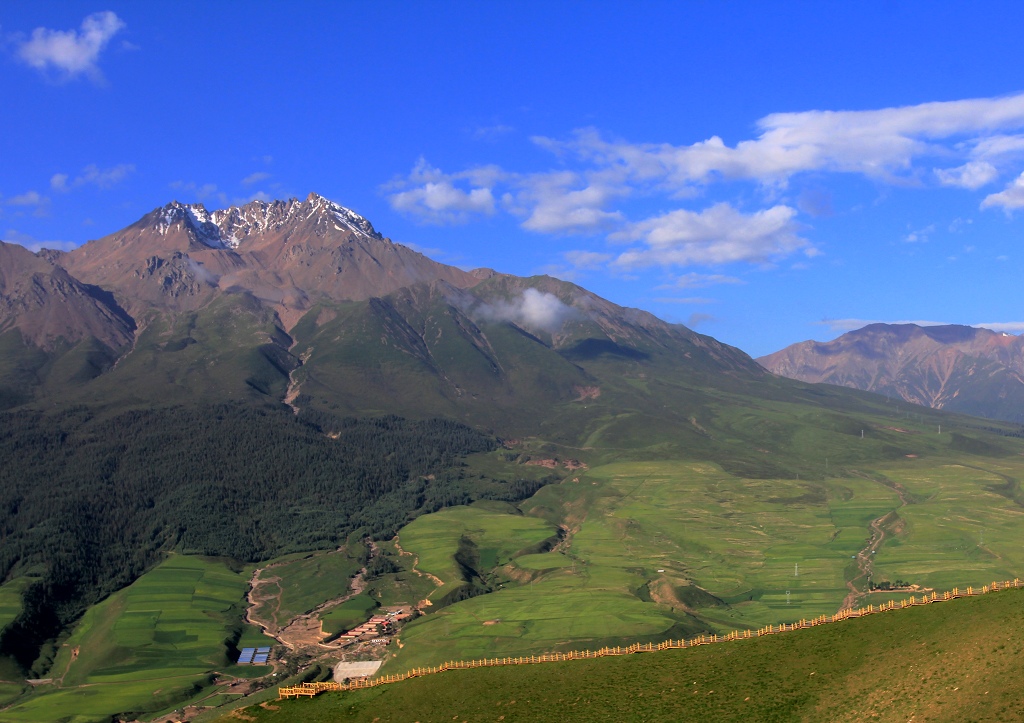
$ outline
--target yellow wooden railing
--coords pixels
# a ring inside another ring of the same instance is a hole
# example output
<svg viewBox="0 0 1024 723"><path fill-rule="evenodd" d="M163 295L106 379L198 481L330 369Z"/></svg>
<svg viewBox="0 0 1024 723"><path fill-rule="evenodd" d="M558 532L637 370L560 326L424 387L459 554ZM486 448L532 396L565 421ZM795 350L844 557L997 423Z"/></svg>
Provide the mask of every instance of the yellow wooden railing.
<svg viewBox="0 0 1024 723"><path fill-rule="evenodd" d="M666 640L660 643L638 643L625 647L606 647L596 650L557 652L526 656L489 658L467 661L450 661L436 666L418 667L402 674L380 676L372 679L353 679L346 683L332 682L305 683L295 686L282 686L279 690L280 698L312 697L326 691L346 691L373 687L402 681L411 678L459 669L543 663L596 658L692 647L709 644L746 639L838 622L871 614L988 593L1023 586L1019 578L1009 581L992 583L982 587L955 588L941 594L933 592L911 597L897 603L891 600L877 605L871 604L864 608L844 609L833 615L825 615L788 624L770 625L755 631L749 630L734 631L724 635L711 634L698 636L691 639Z"/></svg>

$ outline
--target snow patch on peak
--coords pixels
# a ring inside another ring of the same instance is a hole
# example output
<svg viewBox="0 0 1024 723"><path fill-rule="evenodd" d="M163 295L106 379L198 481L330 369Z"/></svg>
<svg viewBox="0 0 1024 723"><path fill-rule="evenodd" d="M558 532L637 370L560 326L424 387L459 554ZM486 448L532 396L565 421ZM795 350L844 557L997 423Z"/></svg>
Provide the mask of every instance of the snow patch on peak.
<svg viewBox="0 0 1024 723"><path fill-rule="evenodd" d="M340 205L315 193L310 193L306 200L309 207L307 218L318 212L329 216L331 221L335 222L335 227L339 230L348 230L354 233L378 239L383 239L382 235L376 231L368 220L350 209ZM336 226L341 223L341 227Z"/></svg>
<svg viewBox="0 0 1024 723"><path fill-rule="evenodd" d="M383 236L375 230L368 220L353 211L312 192L303 202L293 197L287 201L277 200L269 202L256 200L241 206L234 206L210 212L201 204L184 204L174 201L158 211L157 224L160 231L166 234L171 227L177 224L190 228L198 240L211 247L237 249L249 236L262 234L279 229L290 223L306 221L325 226L329 229L382 240Z"/></svg>
<svg viewBox="0 0 1024 723"><path fill-rule="evenodd" d="M221 236L220 230L213 220L212 216L203 204L183 204L177 201L173 201L158 211L157 228L164 236L173 226L179 226L191 230L196 239L202 243L213 248L223 248L227 246Z"/></svg>

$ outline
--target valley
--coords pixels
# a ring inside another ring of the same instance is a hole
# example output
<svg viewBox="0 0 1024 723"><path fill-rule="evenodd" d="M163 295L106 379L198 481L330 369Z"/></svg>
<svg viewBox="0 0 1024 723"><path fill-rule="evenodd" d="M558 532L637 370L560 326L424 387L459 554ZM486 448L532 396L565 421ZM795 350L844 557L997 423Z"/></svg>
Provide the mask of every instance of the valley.
<svg viewBox="0 0 1024 723"><path fill-rule="evenodd" d="M235 709L270 705L278 685L327 679L336 662L380 662L383 676L453 660L539 654L753 630L930 591L1016 578L1024 567L1024 510L1018 482L1024 475L1024 432L1018 425L903 404L860 390L775 377L738 349L636 309L621 308L571 282L448 267L390 241L349 210L312 193L305 201L261 202L214 212L173 203L68 255L9 253L6 313L0 331L0 455L0 524L7 543L0 548L0 720L210 720ZM29 304L24 273L59 281L72 272L83 277L74 297L50 297L41 281ZM412 615L392 629L338 638L388 610ZM242 646L272 648L269 666L235 664Z"/></svg>

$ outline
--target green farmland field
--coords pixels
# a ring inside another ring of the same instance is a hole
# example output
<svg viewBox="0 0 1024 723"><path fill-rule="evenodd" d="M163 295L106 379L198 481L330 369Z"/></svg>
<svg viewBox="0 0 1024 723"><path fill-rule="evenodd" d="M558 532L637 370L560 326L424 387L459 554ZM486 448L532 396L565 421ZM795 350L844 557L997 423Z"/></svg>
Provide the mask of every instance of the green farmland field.
<svg viewBox="0 0 1024 723"><path fill-rule="evenodd" d="M307 612L324 602L346 594L351 583L351 579L362 566L362 559L351 554L344 548L338 551L292 555L272 561L266 565L262 577L279 590L279 594L272 599L273 609L259 611L262 619L272 618L280 628L296 616Z"/></svg>
<svg viewBox="0 0 1024 723"><path fill-rule="evenodd" d="M211 672L228 666L226 640L239 625L249 571L230 569L218 560L184 556L173 556L129 586L89 610L60 649L52 670L53 684L40 686L0 714L0 721L81 721L106 720L114 713L161 710L208 685Z"/></svg>
<svg viewBox="0 0 1024 723"><path fill-rule="evenodd" d="M421 517L400 532L402 547L420 556L420 567L447 582L431 596L434 601L461 572L455 561L460 537L470 528L479 540L510 540L509 524L520 525L535 516L564 524L568 533L557 551L519 556L512 565L522 572L491 593L446 605L407 626L387 672L454 659L524 654L651 640L708 630L723 632L836 613L853 587L865 593L867 582L854 559L870 542L874 520L884 527L884 538L871 555L873 582L902 580L924 589L943 590L1024 575L1024 500L1015 481L1024 477L1024 459L1019 455L975 456L955 447L955 436L910 437L915 453L858 465L834 466L834 473L811 479L750 479L728 473L718 464L680 460L618 461L597 465L558 485L550 485L519 506L528 514L479 514L467 507ZM899 599L910 593L876 593L859 599L861 605ZM506 556L493 558L498 565L525 539L506 545Z"/></svg>
<svg viewBox="0 0 1024 723"><path fill-rule="evenodd" d="M349 693L325 693L315 698L280 701L271 709L252 706L239 713L255 723L409 722L436 723L450 721L522 723L576 721L693 721L808 722L857 723L868 720L884 723L967 721L998 723L1024 720L1024 678L1020 674L1020 657L1024 652L1024 590L1014 590L902 610L772 636L677 650L556 663L457 670ZM218 723L236 721L239 717L224 717Z"/></svg>
<svg viewBox="0 0 1024 723"><path fill-rule="evenodd" d="M30 581L28 578L16 578L0 586L0 632L15 619L22 610L22 603L21 596Z"/></svg>
<svg viewBox="0 0 1024 723"><path fill-rule="evenodd" d="M455 558L461 545L472 559L468 559L477 571L487 571L510 561L516 554L542 543L556 534L555 526L541 519L501 511L511 506L482 504L449 508L434 514L422 516L402 529L399 538L402 548L418 556L417 570L436 576L444 583L429 596L432 601L439 600L465 583L465 572Z"/></svg>
<svg viewBox="0 0 1024 723"><path fill-rule="evenodd" d="M331 635L344 632L364 622L369 619L373 611L377 606L377 601L367 594L363 593L352 598L334 607L326 613L321 616L323 631Z"/></svg>

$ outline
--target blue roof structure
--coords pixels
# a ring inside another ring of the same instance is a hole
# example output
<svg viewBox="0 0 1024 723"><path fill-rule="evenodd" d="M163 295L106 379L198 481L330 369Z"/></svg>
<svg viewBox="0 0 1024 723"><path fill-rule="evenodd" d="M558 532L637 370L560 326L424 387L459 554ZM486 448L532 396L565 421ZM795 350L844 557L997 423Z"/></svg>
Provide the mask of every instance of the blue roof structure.
<svg viewBox="0 0 1024 723"><path fill-rule="evenodd" d="M256 648L243 648L240 655L238 660L238 664L249 664L251 663L256 652Z"/></svg>

